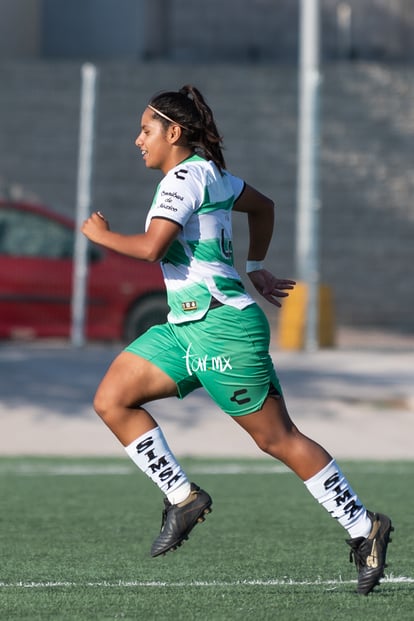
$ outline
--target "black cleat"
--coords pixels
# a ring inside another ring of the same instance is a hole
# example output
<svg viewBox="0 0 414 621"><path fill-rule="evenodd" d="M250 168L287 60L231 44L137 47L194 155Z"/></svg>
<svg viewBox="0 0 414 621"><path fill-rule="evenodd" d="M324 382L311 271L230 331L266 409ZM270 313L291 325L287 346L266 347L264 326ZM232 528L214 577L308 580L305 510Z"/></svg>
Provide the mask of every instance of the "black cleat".
<svg viewBox="0 0 414 621"><path fill-rule="evenodd" d="M372 524L372 528L370 533L367 538L362 537L346 540L347 544L351 547L350 556L350 562L354 560L358 573L358 581L357 592L364 595L368 595L376 586L380 584L380 579L384 576L385 562L388 543L391 541L390 534L394 529L391 522L390 518L382 514L367 511L368 516L371 520Z"/></svg>
<svg viewBox="0 0 414 621"><path fill-rule="evenodd" d="M186 541L191 531L197 523L205 520L204 515L211 512L212 499L208 494L193 483L191 483L191 491L188 499L178 505L173 505L166 499L163 500L165 506L162 517L161 531L159 535L152 545L151 550L151 556L154 557L164 554L170 550L174 550L180 546L185 539Z"/></svg>

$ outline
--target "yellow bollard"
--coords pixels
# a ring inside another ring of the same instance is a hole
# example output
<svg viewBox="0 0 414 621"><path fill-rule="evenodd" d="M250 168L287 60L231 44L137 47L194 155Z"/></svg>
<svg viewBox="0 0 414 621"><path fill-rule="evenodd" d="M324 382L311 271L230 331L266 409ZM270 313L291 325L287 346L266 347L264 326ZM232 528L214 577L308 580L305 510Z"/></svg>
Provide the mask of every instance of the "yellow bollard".
<svg viewBox="0 0 414 621"><path fill-rule="evenodd" d="M304 349L306 334L306 318L308 294L308 285L304 283L298 282L293 290L286 299L282 300L282 307L280 310L278 326L278 344L281 349L296 350ZM335 347L335 332L333 302L330 288L326 285L319 285L319 292L318 337L318 345L321 347Z"/></svg>

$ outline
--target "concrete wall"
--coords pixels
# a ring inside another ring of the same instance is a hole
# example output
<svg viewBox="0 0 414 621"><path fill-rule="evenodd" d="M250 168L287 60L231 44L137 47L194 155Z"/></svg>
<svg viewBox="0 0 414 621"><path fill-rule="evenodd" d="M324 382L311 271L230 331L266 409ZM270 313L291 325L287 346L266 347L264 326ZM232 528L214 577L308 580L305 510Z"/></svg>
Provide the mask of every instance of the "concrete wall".
<svg viewBox="0 0 414 621"><path fill-rule="evenodd" d="M338 64L325 66L322 99L321 182L321 275L334 293L337 322L341 325L385 327L397 330L414 330L412 267L414 263L414 152L414 68L372 63ZM224 135L228 168L274 198L277 204L277 231L267 264L282 276L294 276L296 195L297 75L294 67L269 65L231 64L108 63L100 65L100 74L95 177L95 203L111 220L113 228L127 232L141 229L159 174L145 169L134 143L139 126L141 112L151 94L164 88L177 88L187 82L193 82L203 91L215 112L218 125ZM7 184L16 184L64 213L73 214L76 194L80 69L79 63L0 63L0 175ZM235 224L237 261L242 264L246 243L245 220L235 213Z"/></svg>
<svg viewBox="0 0 414 621"><path fill-rule="evenodd" d="M106 60L114 58L136 60L142 56L144 49L145 35L144 0L80 0L70 1L64 0L43 0L42 21L42 55L46 58L58 58L75 59L88 57Z"/></svg>
<svg viewBox="0 0 414 621"><path fill-rule="evenodd" d="M32 57L78 59L89 57L95 60L166 58L170 60L198 62L296 61L298 53L298 29L300 0L200 0L0 0L0 58ZM322 28L321 46L324 59L347 58L414 61L414 16L412 0L319 0ZM40 45L32 46L34 24L41 24Z"/></svg>
<svg viewBox="0 0 414 621"><path fill-rule="evenodd" d="M4 59L9 58L18 58L39 57L41 50L41 43L42 29L41 25L42 17L42 0L0 0L0 58Z"/></svg>
<svg viewBox="0 0 414 621"><path fill-rule="evenodd" d="M300 0L211 0L205 4L188 0L173 0L171 10L172 26L171 57L177 59L210 60L255 60L270 59L279 61L296 60L298 47ZM321 48L323 57L327 59L346 57L373 59L414 59L414 17L412 0L320 0L321 32Z"/></svg>

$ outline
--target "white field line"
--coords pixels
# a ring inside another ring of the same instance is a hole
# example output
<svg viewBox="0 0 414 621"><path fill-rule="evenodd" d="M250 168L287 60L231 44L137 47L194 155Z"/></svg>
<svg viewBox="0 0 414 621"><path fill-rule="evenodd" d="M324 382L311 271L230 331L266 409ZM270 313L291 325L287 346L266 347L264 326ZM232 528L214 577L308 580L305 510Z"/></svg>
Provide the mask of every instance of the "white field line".
<svg viewBox="0 0 414 621"><path fill-rule="evenodd" d="M137 468L127 463L123 465L108 464L108 465L73 463L75 464L52 464L54 465L32 463L28 462L14 465L7 464L0 468L0 474L4 473L25 476L37 476L41 475L50 476L59 476L132 475L137 473ZM234 475L251 473L252 474L283 474L291 472L288 468L280 464L245 464L230 463L226 464L209 464L190 467L187 469L193 474L201 474L222 475L227 474Z"/></svg>
<svg viewBox="0 0 414 621"><path fill-rule="evenodd" d="M21 588L25 589L30 588L36 589L49 588L83 588L87 587L92 588L180 588L184 587L189 588L231 588L249 586L261 587L276 586L317 586L326 587L333 589L342 585L349 585L356 584L356 580L343 580L340 578L336 580L326 580L318 579L313 581L309 580L299 581L283 578L285 579L226 581L182 581L178 582L156 581L102 581L92 582L54 581L36 582L32 581L0 582L0 589L11 588ZM382 579L381 584L414 584L414 578L403 576L394 576L390 575Z"/></svg>
<svg viewBox="0 0 414 621"><path fill-rule="evenodd" d="M108 464L108 465L74 463L69 465L64 463L53 465L30 463L0 465L0 474L11 474L25 476L83 476L132 475L136 473L137 469L127 463L123 465ZM266 464L248 463L240 464L236 463L216 464L212 463L189 466L188 471L195 475L228 475L251 474L263 475L284 474L292 472L282 464ZM413 463L398 464L393 467L389 465L363 464L359 463L347 465L347 471L376 475L380 475L384 472L398 474L410 474L414 472Z"/></svg>

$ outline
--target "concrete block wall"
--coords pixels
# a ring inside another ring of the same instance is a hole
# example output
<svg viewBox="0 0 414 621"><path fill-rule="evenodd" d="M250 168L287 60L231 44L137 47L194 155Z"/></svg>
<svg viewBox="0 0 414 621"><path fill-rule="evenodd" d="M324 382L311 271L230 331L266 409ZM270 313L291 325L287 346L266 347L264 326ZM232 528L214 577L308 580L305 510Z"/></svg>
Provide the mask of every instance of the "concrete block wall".
<svg viewBox="0 0 414 621"><path fill-rule="evenodd" d="M252 61L259 60L296 61L298 52L300 0L211 0L204 4L190 0L171 0L170 6L171 26L169 30L169 41L170 57L175 60L211 61L215 60ZM321 30L321 49L324 59L336 59L342 55L363 59L412 60L414 56L412 9L412 0L320 0ZM345 11L348 17L342 21L339 15Z"/></svg>
<svg viewBox="0 0 414 621"><path fill-rule="evenodd" d="M160 58L176 61L206 62L287 61L296 62L298 53L300 0L210 0L206 2L186 0L93 0L74 2L58 0L1 0L0 5L0 59L55 58L77 59L87 56L96 60L140 60ZM376 60L414 61L413 0L320 0L321 30L321 51L324 59L352 58Z"/></svg>
<svg viewBox="0 0 414 621"><path fill-rule="evenodd" d="M414 331L412 271L414 260L414 211L413 206L414 68L366 63L345 64L335 63L324 66L322 95L320 252L321 280L331 287L334 295L336 321L340 325L366 326L405 331ZM198 85L215 111L217 123L224 136L228 168L275 199L277 206L277 230L267 263L280 276L295 277L296 165L297 141L297 73L295 67L264 64L107 63L100 66L94 193L95 206L108 215L114 229L127 232L141 229L156 185L160 177L158 172L146 170L134 142L139 127L141 112L150 96L161 89L176 89L188 81ZM80 64L74 63L0 63L0 176L7 184L15 184L62 212L73 215L75 206L79 115ZM236 261L242 267L247 243L245 221L240 213L234 216Z"/></svg>

